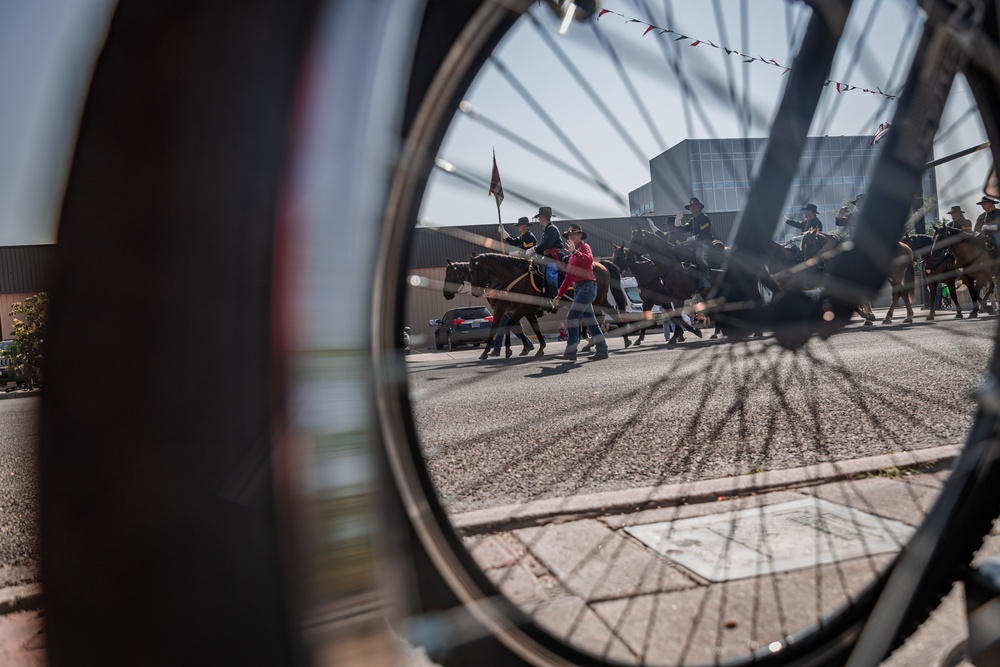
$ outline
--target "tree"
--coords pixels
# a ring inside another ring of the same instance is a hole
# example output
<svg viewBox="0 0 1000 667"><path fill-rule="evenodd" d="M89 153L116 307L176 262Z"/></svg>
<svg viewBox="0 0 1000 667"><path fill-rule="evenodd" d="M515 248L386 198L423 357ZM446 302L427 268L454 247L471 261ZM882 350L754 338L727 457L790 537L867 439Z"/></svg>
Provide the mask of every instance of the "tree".
<svg viewBox="0 0 1000 667"><path fill-rule="evenodd" d="M27 378L28 387L33 388L41 384L41 369L43 358L47 304L47 294L43 292L11 305L10 314L14 319L12 333L13 344L6 350L0 350L0 354L11 360L11 370L15 372L23 371Z"/></svg>

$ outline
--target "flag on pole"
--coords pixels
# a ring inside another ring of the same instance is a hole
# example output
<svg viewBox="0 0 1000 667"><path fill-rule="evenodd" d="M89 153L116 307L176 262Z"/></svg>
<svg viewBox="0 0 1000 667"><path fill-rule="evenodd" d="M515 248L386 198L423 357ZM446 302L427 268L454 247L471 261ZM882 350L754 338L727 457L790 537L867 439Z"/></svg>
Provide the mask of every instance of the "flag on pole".
<svg viewBox="0 0 1000 667"><path fill-rule="evenodd" d="M493 163L489 194L495 196L498 210L504 197L503 190L494 151L493 156Z"/></svg>
<svg viewBox="0 0 1000 667"><path fill-rule="evenodd" d="M873 146L881 141L890 129L890 123L886 122L880 124L875 134L870 141L870 145Z"/></svg>

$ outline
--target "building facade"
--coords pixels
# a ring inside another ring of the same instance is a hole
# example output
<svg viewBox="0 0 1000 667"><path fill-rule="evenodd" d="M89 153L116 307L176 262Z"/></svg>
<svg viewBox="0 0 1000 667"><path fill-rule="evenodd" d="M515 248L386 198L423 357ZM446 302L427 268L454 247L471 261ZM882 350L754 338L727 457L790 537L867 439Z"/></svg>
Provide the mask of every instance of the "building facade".
<svg viewBox="0 0 1000 667"><path fill-rule="evenodd" d="M745 207L754 170L764 152L767 140L763 138L685 140L650 160L650 181L629 194L630 214L634 216L650 214L668 215L682 209L692 196L701 199L710 215L714 211L739 211ZM807 203L814 203L827 231L834 229L834 217L843 205L865 191L882 144L870 145L870 136L809 137L782 213L799 220L801 208ZM936 197L937 193L933 169L924 174L921 196ZM796 233L794 229L776 221L776 237L781 238Z"/></svg>

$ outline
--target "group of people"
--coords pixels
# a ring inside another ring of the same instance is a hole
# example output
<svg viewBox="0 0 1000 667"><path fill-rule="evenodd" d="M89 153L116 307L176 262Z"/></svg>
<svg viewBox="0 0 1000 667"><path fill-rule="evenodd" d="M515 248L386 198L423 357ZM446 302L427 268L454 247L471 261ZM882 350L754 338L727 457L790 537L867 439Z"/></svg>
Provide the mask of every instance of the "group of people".
<svg viewBox="0 0 1000 667"><path fill-rule="evenodd" d="M550 206L542 206L534 217L543 225L541 242L531 231L531 223L527 217L520 217L517 223L519 236L511 236L500 224L500 233L504 241L545 266L546 308L553 312L557 310L556 304L573 288L573 299L566 316L566 348L563 359L575 362L580 339L580 327L587 327L595 351L592 360L608 359L607 342L592 307L597 295L597 282L593 270L594 257L590 245L586 243L587 234L578 223L571 223L566 231L561 234L552 219L554 215ZM696 198L691 198L685 209L691 212L691 217L685 221L683 214L678 214L674 223L674 231L667 237L674 242L686 242L689 234L695 245L695 255L699 273L699 288L707 291L710 286L708 256L708 250L714 240L711 220L704 213L704 205ZM566 267L565 276L560 284L558 278L560 265Z"/></svg>

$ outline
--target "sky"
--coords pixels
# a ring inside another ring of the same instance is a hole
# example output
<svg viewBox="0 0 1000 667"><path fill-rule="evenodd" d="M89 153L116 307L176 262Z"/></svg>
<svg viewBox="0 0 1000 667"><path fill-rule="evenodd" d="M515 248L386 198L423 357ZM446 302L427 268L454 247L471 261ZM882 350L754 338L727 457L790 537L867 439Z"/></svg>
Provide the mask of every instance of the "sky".
<svg viewBox="0 0 1000 667"><path fill-rule="evenodd" d="M441 163L478 182L474 186L437 168L432 174L420 214L421 225L479 224L497 221L497 210L487 186L494 150L507 196L500 213L507 223L536 212L538 204L549 204L568 218L627 216L627 193L649 181L648 160L686 138L765 136L787 78L780 69L741 59L705 45L707 41L790 66L810 11L801 3L778 0L604 0L602 6L612 12L593 25L573 23L565 35L557 35L558 19L544 6L531 9L542 29L524 17L501 44L465 97L481 120L459 110L439 154ZM0 0L0 225L0 246L55 242L58 210L83 95L114 4L113 0ZM915 30L911 0L857 0L831 78L854 85L898 92L904 75L897 56L913 49ZM894 103L856 91L839 93L827 86L811 135L873 134L880 122L891 120ZM937 169L942 212L956 202L973 218L989 159L984 152ZM958 80L953 90L934 154L939 157L986 140L964 81ZM606 117L575 76L585 81L613 119ZM675 30L674 34L643 33L647 24ZM601 45L598 35L611 45L625 76L616 68L615 59ZM618 13L641 21L630 24ZM678 32L692 39L674 41ZM600 179L607 191L593 184Z"/></svg>
<svg viewBox="0 0 1000 667"><path fill-rule="evenodd" d="M541 34L529 19L522 19L505 39L465 96L488 124L459 111L439 153L442 163L481 182L473 185L438 168L433 172L420 214L420 225L486 224L497 220L496 206L484 183L489 178L494 150L506 195L500 212L505 223L536 213L538 204L549 204L569 219L627 216L627 193L649 181L648 160L687 138L766 136L788 77L782 70L709 47L707 40L751 56L791 65L810 13L803 4L776 0L712 0L664 3L651 0L605 0L601 6L609 11L593 27L573 24L564 36L557 34L558 20L544 7L531 10L545 28ZM905 75L905 60L912 52L922 24L908 0L857 0L831 74L831 80L890 93L900 91ZM895 101L854 90L838 93L832 84L825 88L810 135L873 135L880 122L891 121ZM957 202L974 218L989 158L983 152L937 169L942 211ZM968 115L972 99L964 80L957 80L934 148L937 157L986 141L976 114ZM623 138L563 63L569 59L626 132ZM616 195L612 196L570 171L598 174ZM595 34L610 42L626 73L623 77ZM530 101L536 101L560 131L554 131ZM648 24L676 31L662 36L655 30L644 35ZM636 103L625 82L626 77L638 93ZM652 120L652 128L644 118L640 104Z"/></svg>

